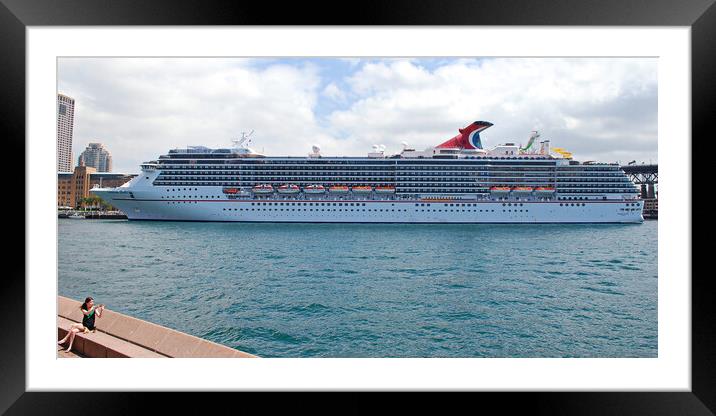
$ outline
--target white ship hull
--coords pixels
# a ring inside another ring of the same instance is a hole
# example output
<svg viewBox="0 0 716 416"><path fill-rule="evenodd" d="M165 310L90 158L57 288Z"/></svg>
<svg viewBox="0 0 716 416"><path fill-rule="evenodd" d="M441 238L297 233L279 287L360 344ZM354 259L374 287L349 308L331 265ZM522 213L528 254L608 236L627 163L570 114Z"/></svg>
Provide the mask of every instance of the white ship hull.
<svg viewBox="0 0 716 416"><path fill-rule="evenodd" d="M467 200L455 201L393 200L387 199L379 201L345 197L340 199L329 196L321 199L299 200L292 198L230 199L221 192L221 187L204 189L194 192L173 192L159 187L133 188L95 189L91 191L125 213L130 220L248 222L364 223L637 223L642 222L643 201L637 200L525 201Z"/></svg>
<svg viewBox="0 0 716 416"><path fill-rule="evenodd" d="M371 154L368 158L352 157L266 157L252 153L247 149L210 149L201 146L171 150L156 161L142 163L142 172L128 183L118 188L90 190L124 213L131 220L245 222L360 223L642 223L643 201L637 200L638 190L618 166L607 164L581 164L572 160L554 158L547 153L520 153L518 146L511 144L493 149L492 154L458 154L459 149L437 146L429 157L407 154L389 158ZM486 122L475 122L469 127L475 131L491 126ZM274 192L288 186L301 187L293 194ZM318 185L329 190L316 195ZM463 128L455 140L467 133ZM351 188L340 192L341 187Z"/></svg>

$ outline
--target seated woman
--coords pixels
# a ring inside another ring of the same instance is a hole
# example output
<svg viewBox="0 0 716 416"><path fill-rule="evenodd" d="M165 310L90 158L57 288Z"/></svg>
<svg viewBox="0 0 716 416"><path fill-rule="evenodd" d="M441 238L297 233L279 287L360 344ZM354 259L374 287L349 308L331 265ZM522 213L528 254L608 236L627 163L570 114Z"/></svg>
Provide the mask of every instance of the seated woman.
<svg viewBox="0 0 716 416"><path fill-rule="evenodd" d="M57 343L61 344L65 342L69 339L69 345L66 351L70 352L75 336L75 334L81 331L87 333L96 329L95 324L95 316L100 318L105 306L101 304L95 307L93 298L88 296L80 307L81 310L84 316L81 324L77 323L72 324L68 331L67 336Z"/></svg>

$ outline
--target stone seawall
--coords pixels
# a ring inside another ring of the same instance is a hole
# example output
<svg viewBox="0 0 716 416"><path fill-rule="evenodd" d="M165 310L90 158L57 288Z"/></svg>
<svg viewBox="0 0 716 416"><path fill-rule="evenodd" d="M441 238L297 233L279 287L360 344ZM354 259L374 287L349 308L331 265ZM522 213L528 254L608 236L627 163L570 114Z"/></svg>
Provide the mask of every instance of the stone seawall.
<svg viewBox="0 0 716 416"><path fill-rule="evenodd" d="M81 356L93 358L259 358L254 355L178 331L105 309L101 318L95 319L96 331L85 334L77 333L71 350ZM58 295L58 314L57 318L58 340L64 338L72 324L81 322L83 316L80 310L81 302ZM67 344L62 345L65 349Z"/></svg>

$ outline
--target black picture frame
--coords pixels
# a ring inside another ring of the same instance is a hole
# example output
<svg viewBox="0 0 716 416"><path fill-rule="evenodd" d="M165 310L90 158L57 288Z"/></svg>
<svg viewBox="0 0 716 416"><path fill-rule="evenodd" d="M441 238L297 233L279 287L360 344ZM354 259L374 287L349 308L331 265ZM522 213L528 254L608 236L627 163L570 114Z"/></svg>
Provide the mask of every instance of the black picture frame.
<svg viewBox="0 0 716 416"><path fill-rule="evenodd" d="M691 28L692 87L692 137L710 137L716 108L716 8L713 0L668 1L612 0L603 1L565 0L537 3L528 0L474 1L386 1L372 0L339 7L329 2L282 2L279 6L266 2L159 0L132 1L50 0L0 0L0 80L2 95L0 116L7 161L18 165L10 171L14 175L25 170L25 100L26 26L120 25L492 25L687 26ZM481 393L478 400L481 410L497 403L502 412L527 408L532 413L559 414L638 414L661 415L683 414L706 415L716 412L716 353L712 273L678 277L691 278L692 298L692 388L690 392L611 392ZM13 234L8 259L15 259L15 267L0 282L0 313L3 335L0 340L0 412L11 414L61 414L78 412L84 402L88 405L87 411L125 414L141 410L137 403L147 399L146 393L54 393L26 392L25 312L25 264L17 259L25 258L25 228ZM186 410L211 407L215 400L176 394L170 400ZM340 412L371 409L366 402L353 398L345 400ZM13 219L17 218L18 204L22 204L24 223L33 220L25 215L25 189L22 198L12 191ZM424 395L410 401L421 407L433 396ZM448 410L455 402L441 400L439 409ZM273 400L271 406L283 406Z"/></svg>

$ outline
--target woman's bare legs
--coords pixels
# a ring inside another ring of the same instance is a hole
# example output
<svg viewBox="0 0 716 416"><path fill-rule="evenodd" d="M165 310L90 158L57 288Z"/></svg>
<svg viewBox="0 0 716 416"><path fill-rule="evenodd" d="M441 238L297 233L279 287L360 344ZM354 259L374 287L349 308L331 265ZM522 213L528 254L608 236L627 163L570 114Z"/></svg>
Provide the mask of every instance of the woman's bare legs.
<svg viewBox="0 0 716 416"><path fill-rule="evenodd" d="M80 331L79 330L75 328L72 328L70 331L69 335L70 335L69 341L69 345L66 349L65 351L67 352L71 351L72 346L76 333Z"/></svg>
<svg viewBox="0 0 716 416"><path fill-rule="evenodd" d="M71 336L72 332L73 329L77 329L78 331L83 329L84 328L82 324L78 323L73 323L75 324L72 324L68 331L66 336L62 340L58 341L58 345L59 344L65 343Z"/></svg>
<svg viewBox="0 0 716 416"><path fill-rule="evenodd" d="M63 340L59 341L58 340L58 344L62 344L69 339L69 345L66 350L68 353L71 349L76 333L82 331L87 332L87 329L80 323L74 323L70 327L66 336Z"/></svg>
<svg viewBox="0 0 716 416"><path fill-rule="evenodd" d="M69 342L69 345L65 352L67 352L71 351L72 346L76 333L77 333L81 331L87 332L89 331L80 324L80 328L74 327L74 325L71 331L71 334Z"/></svg>

